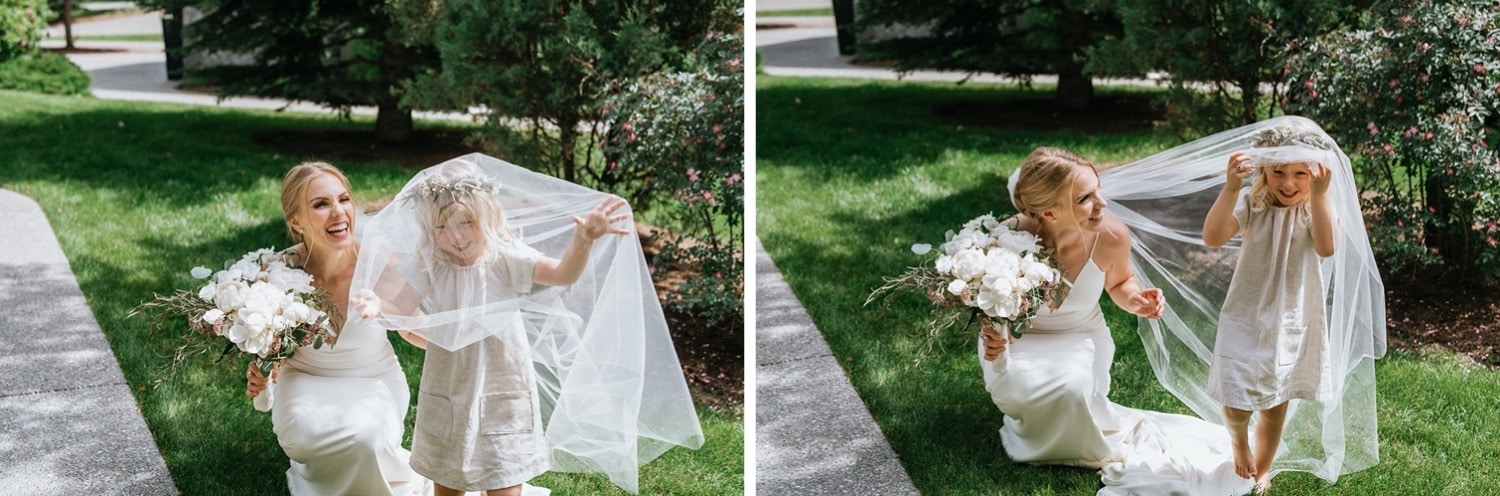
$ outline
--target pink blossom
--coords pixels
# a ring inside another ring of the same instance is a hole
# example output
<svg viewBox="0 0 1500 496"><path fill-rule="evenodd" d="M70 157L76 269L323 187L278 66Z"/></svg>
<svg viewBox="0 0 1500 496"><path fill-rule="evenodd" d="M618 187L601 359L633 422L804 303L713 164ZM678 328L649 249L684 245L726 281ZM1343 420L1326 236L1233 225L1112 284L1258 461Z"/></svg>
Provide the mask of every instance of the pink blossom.
<svg viewBox="0 0 1500 496"><path fill-rule="evenodd" d="M1434 135L1433 131L1428 131L1423 133L1423 138L1426 139L1431 139Z"/></svg>
<svg viewBox="0 0 1500 496"><path fill-rule="evenodd" d="M1373 121L1367 122L1367 130L1371 136L1375 136L1379 134L1378 128Z"/></svg>
<svg viewBox="0 0 1500 496"><path fill-rule="evenodd" d="M1459 26L1466 26L1470 21L1469 15L1463 15L1457 19Z"/></svg>
<svg viewBox="0 0 1500 496"><path fill-rule="evenodd" d="M1497 226L1496 222L1492 220L1491 221L1487 221L1486 224L1487 229L1492 230L1496 230Z"/></svg>
<svg viewBox="0 0 1500 496"><path fill-rule="evenodd" d="M1455 171L1453 167L1447 167L1445 171L1446 176L1447 175L1452 175L1456 172Z"/></svg>
<svg viewBox="0 0 1500 496"><path fill-rule="evenodd" d="M1425 53L1426 52L1430 49L1430 44L1425 42L1419 44L1419 47L1421 51Z"/></svg>
<svg viewBox="0 0 1500 496"><path fill-rule="evenodd" d="M716 134L722 132L723 128L723 124L716 124L712 126L711 131Z"/></svg>
<svg viewBox="0 0 1500 496"><path fill-rule="evenodd" d="M1413 18L1412 14L1408 14L1401 17L1401 22L1404 24L1409 24L1412 22Z"/></svg>
<svg viewBox="0 0 1500 496"><path fill-rule="evenodd" d="M714 197L710 191L704 191L700 193L704 199L711 205L716 205L716 201Z"/></svg>
<svg viewBox="0 0 1500 496"><path fill-rule="evenodd" d="M1483 76L1486 72L1486 69L1483 63L1476 63L1473 67L1473 71Z"/></svg>
<svg viewBox="0 0 1500 496"><path fill-rule="evenodd" d="M633 142L636 140L637 136L634 132L630 133L626 136L626 141L629 142Z"/></svg>
<svg viewBox="0 0 1500 496"><path fill-rule="evenodd" d="M25 15L29 18L34 18L35 16L35 12L31 9L26 9L25 11Z"/></svg>
<svg viewBox="0 0 1500 496"><path fill-rule="evenodd" d="M1416 126L1411 126L1402 134L1406 138L1410 138L1417 134L1419 130Z"/></svg>
<svg viewBox="0 0 1500 496"><path fill-rule="evenodd" d="M629 122L627 121L621 125L621 129L625 131L630 131L633 129L633 125Z"/></svg>
<svg viewBox="0 0 1500 496"><path fill-rule="evenodd" d="M728 61L729 68L730 67L738 67L740 64L740 59L739 57L735 57Z"/></svg>
<svg viewBox="0 0 1500 496"><path fill-rule="evenodd" d="M699 180L699 174L695 169L690 167L691 168L687 169L686 176L689 178L690 182L697 183Z"/></svg>
<svg viewBox="0 0 1500 496"><path fill-rule="evenodd" d="M741 181L742 175L738 172L734 172L725 181L726 185L732 185L736 184Z"/></svg>
<svg viewBox="0 0 1500 496"><path fill-rule="evenodd" d="M1310 89L1314 88L1314 83L1313 81L1309 79L1304 82L1304 87L1308 89Z"/></svg>
<svg viewBox="0 0 1500 496"><path fill-rule="evenodd" d="M1397 87L1398 86L1399 80L1395 78L1393 78L1389 80L1389 86L1393 88Z"/></svg>
<svg viewBox="0 0 1500 496"><path fill-rule="evenodd" d="M607 165L608 170L612 170L616 169L617 165L616 161L610 160Z"/></svg>
<svg viewBox="0 0 1500 496"><path fill-rule="evenodd" d="M1386 144L1382 144L1382 148L1388 156L1396 156L1392 146L1387 143Z"/></svg>
<svg viewBox="0 0 1500 496"><path fill-rule="evenodd" d="M716 36L716 32L712 31L710 31L706 33L705 37L705 41L712 40Z"/></svg>
<svg viewBox="0 0 1500 496"><path fill-rule="evenodd" d="M1430 81L1430 74L1426 73L1424 73L1418 77L1419 81L1419 82L1424 83L1424 84Z"/></svg>
<svg viewBox="0 0 1500 496"><path fill-rule="evenodd" d="M1318 94L1319 93L1315 90L1314 90L1309 93L1309 99L1313 99L1317 98Z"/></svg>
<svg viewBox="0 0 1500 496"><path fill-rule="evenodd" d="M1495 238L1491 236L1487 236L1486 238L1486 242L1489 246L1494 247L1496 247L1498 243L1497 242L1496 238Z"/></svg>

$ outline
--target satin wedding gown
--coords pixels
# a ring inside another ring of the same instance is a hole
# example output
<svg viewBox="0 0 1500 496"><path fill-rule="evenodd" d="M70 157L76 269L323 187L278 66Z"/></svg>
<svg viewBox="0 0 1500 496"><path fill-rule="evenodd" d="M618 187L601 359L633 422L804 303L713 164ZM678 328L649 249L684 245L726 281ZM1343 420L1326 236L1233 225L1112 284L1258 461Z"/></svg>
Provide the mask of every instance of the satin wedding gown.
<svg viewBox="0 0 1500 496"><path fill-rule="evenodd" d="M1092 251L1063 303L1056 310L1044 308L1033 319L1023 337L1016 339L993 361L983 361L983 344L979 348L985 386L1006 418L1000 432L1002 443L1013 461L1037 464L1060 464L1100 469L1103 486L1099 495L1241 495L1252 490L1252 482L1235 475L1229 439L1223 426L1194 417L1139 410L1112 403L1108 398L1111 368L1115 347L1098 301L1104 289L1104 272L1092 261Z"/></svg>
<svg viewBox="0 0 1500 496"><path fill-rule="evenodd" d="M355 319L347 323L334 346L318 349L303 347L285 363L273 388L272 427L291 463L286 478L292 495L417 495L430 493L430 483L412 471L408 464L409 452L401 447L403 426L409 403L409 387L384 329L367 320Z"/></svg>

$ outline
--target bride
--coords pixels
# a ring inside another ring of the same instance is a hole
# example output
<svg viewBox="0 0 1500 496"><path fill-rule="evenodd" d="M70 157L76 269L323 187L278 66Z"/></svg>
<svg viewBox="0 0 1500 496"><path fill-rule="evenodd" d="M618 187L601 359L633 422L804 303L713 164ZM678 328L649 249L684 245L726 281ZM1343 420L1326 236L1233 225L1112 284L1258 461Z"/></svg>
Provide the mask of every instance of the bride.
<svg viewBox="0 0 1500 496"><path fill-rule="evenodd" d="M1099 494L1245 494L1253 482L1235 475L1228 434L1219 423L1219 405L1205 393L1218 314L1238 244L1216 252L1201 245L1202 220L1223 182L1223 169L1230 153L1247 149L1263 133L1293 128L1326 136L1314 123L1298 117L1282 117L1217 134L1102 173L1078 154L1055 148L1036 149L1011 178L1010 193L1018 212L1010 225L1037 234L1053 252L1071 288L1058 306L1040 310L1023 337L1014 340L993 331L981 336L979 352L986 388L1006 419L1000 433L1006 452L1017 462L1073 465L1099 469L1104 486ZM1366 248L1342 251L1322 263L1330 295L1330 348L1338 350L1334 400L1327 402L1293 402L1281 452L1271 470L1306 470L1330 482L1378 462L1372 360L1384 353L1383 292L1362 223L1339 225L1340 245ZM1119 307L1142 318L1141 333L1154 371L1164 386L1196 413L1197 417L1131 409L1108 400L1114 345L1098 299L1105 291ZM1339 151L1293 146L1252 151L1267 158L1292 156L1322 162L1334 171L1333 192L1340 219L1360 219L1348 158Z"/></svg>

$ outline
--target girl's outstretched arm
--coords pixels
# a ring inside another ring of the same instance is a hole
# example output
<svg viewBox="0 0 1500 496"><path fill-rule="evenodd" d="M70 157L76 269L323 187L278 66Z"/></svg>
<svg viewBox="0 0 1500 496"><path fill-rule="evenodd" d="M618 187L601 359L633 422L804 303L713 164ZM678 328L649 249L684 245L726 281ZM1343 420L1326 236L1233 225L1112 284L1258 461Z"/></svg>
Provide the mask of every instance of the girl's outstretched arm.
<svg viewBox="0 0 1500 496"><path fill-rule="evenodd" d="M1253 170L1250 164L1250 158L1244 151L1234 153L1230 157L1226 172L1226 182L1204 221L1202 237L1205 244L1212 248L1219 248L1241 229L1233 215L1236 200L1244 180Z"/></svg>
<svg viewBox="0 0 1500 496"><path fill-rule="evenodd" d="M616 211L627 204L623 199L611 195L583 217L574 217L576 228L568 248L560 259L545 257L540 258L535 265L532 279L538 283L550 285L566 285L575 282L580 276L586 264L594 241L606 234L624 235L630 233L627 229L610 226L629 217L628 213L615 215Z"/></svg>
<svg viewBox="0 0 1500 496"><path fill-rule="evenodd" d="M1311 183L1312 191L1310 200L1311 224L1311 229L1316 253L1321 257L1328 257L1334 254L1336 247L1336 237L1334 233L1336 220L1334 217L1332 200L1327 193L1331 180L1331 171L1322 164L1317 164Z"/></svg>

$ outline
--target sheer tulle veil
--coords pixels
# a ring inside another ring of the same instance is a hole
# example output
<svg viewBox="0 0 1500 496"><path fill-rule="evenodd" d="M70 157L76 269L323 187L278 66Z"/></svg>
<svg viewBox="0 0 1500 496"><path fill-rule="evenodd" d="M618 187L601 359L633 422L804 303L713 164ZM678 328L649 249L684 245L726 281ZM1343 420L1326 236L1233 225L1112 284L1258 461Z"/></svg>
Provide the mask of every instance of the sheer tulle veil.
<svg viewBox="0 0 1500 496"><path fill-rule="evenodd" d="M630 230L628 235L606 235L595 242L582 276L570 286L535 286L518 297L494 298L481 269L473 280L460 279L457 301L434 305L423 299L418 282L445 260L424 237L422 210L412 198L440 194L492 194L505 227L491 243L513 237L551 258L561 258L575 232L574 217L585 215L609 195L480 154L469 154L418 172L389 205L363 223L364 233L350 295L372 290L384 303L376 321L390 329L420 329L433 346L456 349L520 324L527 334L546 436L555 471L604 473L619 487L636 493L638 467L675 446L699 448L704 440L633 225L619 225ZM447 168L482 171L482 182L427 181Z"/></svg>
<svg viewBox="0 0 1500 496"><path fill-rule="evenodd" d="M1329 195L1333 201L1336 219L1336 253L1320 262L1326 292L1329 360L1322 378L1328 392L1322 401L1291 401L1283 443L1272 470L1308 471L1332 483L1341 475L1358 471L1378 463L1378 443L1373 360L1385 355L1386 322L1383 287L1364 225L1349 159L1317 124L1302 117L1282 116L1212 135L1100 173L1101 194L1109 203L1107 210L1131 228L1133 267L1143 287L1162 288L1168 305L1160 320L1140 319L1139 330L1155 374L1163 385L1204 420L1222 423L1221 406L1205 392L1219 314L1239 251L1239 237L1219 249L1206 248L1201 237L1204 218L1223 186L1230 153L1248 151L1255 166L1300 162L1325 164L1332 174ZM1245 180L1245 191L1254 183L1254 176Z"/></svg>

